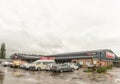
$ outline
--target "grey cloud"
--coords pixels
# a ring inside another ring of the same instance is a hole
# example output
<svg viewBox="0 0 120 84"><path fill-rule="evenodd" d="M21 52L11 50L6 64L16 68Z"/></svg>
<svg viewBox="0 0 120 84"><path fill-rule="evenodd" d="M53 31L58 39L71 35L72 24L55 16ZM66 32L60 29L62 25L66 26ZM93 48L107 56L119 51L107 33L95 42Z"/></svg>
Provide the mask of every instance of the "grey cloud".
<svg viewBox="0 0 120 84"><path fill-rule="evenodd" d="M94 49L108 48L113 49L116 53L120 54L118 50L119 50L119 45L120 41L119 34L120 31L119 26L120 28L119 22L120 18L119 13L119 4L120 2L115 0L107 1L109 0L73 0L50 0L52 1L46 0L42 1L38 0L18 0L20 1L12 0L0 0L0 43L5 42L7 46L7 54L9 55L15 52L25 53L42 54L51 54L63 52L78 51Z"/></svg>
<svg viewBox="0 0 120 84"><path fill-rule="evenodd" d="M43 39L39 39L39 45L44 48L61 48L63 46L62 43L62 39L59 38L59 37L48 34L42 37L39 37Z"/></svg>

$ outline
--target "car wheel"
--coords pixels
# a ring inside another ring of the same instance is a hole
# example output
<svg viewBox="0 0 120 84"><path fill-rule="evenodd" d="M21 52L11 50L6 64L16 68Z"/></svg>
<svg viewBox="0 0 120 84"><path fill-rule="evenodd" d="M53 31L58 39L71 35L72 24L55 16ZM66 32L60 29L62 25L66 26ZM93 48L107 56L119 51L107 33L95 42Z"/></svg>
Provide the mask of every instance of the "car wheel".
<svg viewBox="0 0 120 84"><path fill-rule="evenodd" d="M74 69L71 70L72 72L76 70Z"/></svg>
<svg viewBox="0 0 120 84"><path fill-rule="evenodd" d="M81 68L79 67L76 69L79 70Z"/></svg>
<svg viewBox="0 0 120 84"><path fill-rule="evenodd" d="M41 71L41 68L39 67L36 69L39 71Z"/></svg>
<svg viewBox="0 0 120 84"><path fill-rule="evenodd" d="M60 72L62 73L63 71L61 68Z"/></svg>
<svg viewBox="0 0 120 84"><path fill-rule="evenodd" d="M31 71L36 69L34 67L30 67L29 70L31 70Z"/></svg>
<svg viewBox="0 0 120 84"><path fill-rule="evenodd" d="M6 65L3 66L6 67Z"/></svg>

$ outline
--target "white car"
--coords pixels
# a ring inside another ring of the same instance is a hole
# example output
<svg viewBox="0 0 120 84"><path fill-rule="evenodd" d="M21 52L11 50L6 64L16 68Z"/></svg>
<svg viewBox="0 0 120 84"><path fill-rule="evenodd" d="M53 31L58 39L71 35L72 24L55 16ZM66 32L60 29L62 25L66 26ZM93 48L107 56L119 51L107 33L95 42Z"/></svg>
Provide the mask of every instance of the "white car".
<svg viewBox="0 0 120 84"><path fill-rule="evenodd" d="M25 64L21 64L20 67L20 68L25 69L27 69L27 67L29 63L23 63Z"/></svg>
<svg viewBox="0 0 120 84"><path fill-rule="evenodd" d="M2 62L2 65L6 67L7 66L11 66L13 63L10 61L4 61L6 62Z"/></svg>
<svg viewBox="0 0 120 84"><path fill-rule="evenodd" d="M77 70L81 67L79 66L75 63L64 63L67 64L71 67L72 67L76 70Z"/></svg>
<svg viewBox="0 0 120 84"><path fill-rule="evenodd" d="M24 65L26 69L33 70L39 70L37 71L44 70L50 70L50 67L53 65L50 65L56 62L53 60L36 60L35 62L29 63L28 63Z"/></svg>

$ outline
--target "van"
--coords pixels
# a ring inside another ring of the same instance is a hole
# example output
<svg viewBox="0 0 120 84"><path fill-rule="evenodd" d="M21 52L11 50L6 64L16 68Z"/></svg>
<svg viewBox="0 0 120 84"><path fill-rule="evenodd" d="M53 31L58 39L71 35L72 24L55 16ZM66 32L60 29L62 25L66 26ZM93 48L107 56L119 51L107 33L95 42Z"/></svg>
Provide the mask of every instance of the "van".
<svg viewBox="0 0 120 84"><path fill-rule="evenodd" d="M37 60L37 61L27 64L27 69L32 70L39 70L37 71L44 70L50 70L51 65L56 63L55 62L54 60Z"/></svg>

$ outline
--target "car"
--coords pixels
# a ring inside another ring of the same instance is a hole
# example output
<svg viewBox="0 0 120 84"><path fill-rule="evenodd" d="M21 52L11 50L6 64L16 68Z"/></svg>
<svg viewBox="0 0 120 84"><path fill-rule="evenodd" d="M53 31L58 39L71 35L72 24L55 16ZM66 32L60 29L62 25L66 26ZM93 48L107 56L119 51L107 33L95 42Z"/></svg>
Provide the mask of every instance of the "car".
<svg viewBox="0 0 120 84"><path fill-rule="evenodd" d="M76 70L80 69L78 68L80 67L75 64L77 63L64 63L68 65L69 65L69 66L74 68Z"/></svg>
<svg viewBox="0 0 120 84"><path fill-rule="evenodd" d="M25 67L29 64L28 63L24 63L20 65L20 68L24 69L28 69Z"/></svg>
<svg viewBox="0 0 120 84"><path fill-rule="evenodd" d="M4 67L11 66L13 64L12 61L5 61L1 63Z"/></svg>
<svg viewBox="0 0 120 84"><path fill-rule="evenodd" d="M52 64L56 62L53 60L37 60L31 63L28 63L24 65L25 67L25 69L32 70L39 70L37 71L46 70L50 70L51 63Z"/></svg>
<svg viewBox="0 0 120 84"><path fill-rule="evenodd" d="M75 69L69 65L67 64L56 64L52 66L51 71L56 72L67 72L65 71L73 72Z"/></svg>
<svg viewBox="0 0 120 84"><path fill-rule="evenodd" d="M83 66L78 63L65 63L63 64L67 64L72 67L76 70L79 70L80 66L81 67Z"/></svg>
<svg viewBox="0 0 120 84"><path fill-rule="evenodd" d="M79 67L75 70L79 70L82 66L80 63L75 63L74 65Z"/></svg>
<svg viewBox="0 0 120 84"><path fill-rule="evenodd" d="M15 59L17 60L13 60L13 62L11 66L10 67L14 68L18 68L24 63L25 63L27 62L19 59Z"/></svg>
<svg viewBox="0 0 120 84"><path fill-rule="evenodd" d="M51 64L47 64L46 69L46 71L50 71L53 65L57 63L49 63Z"/></svg>

